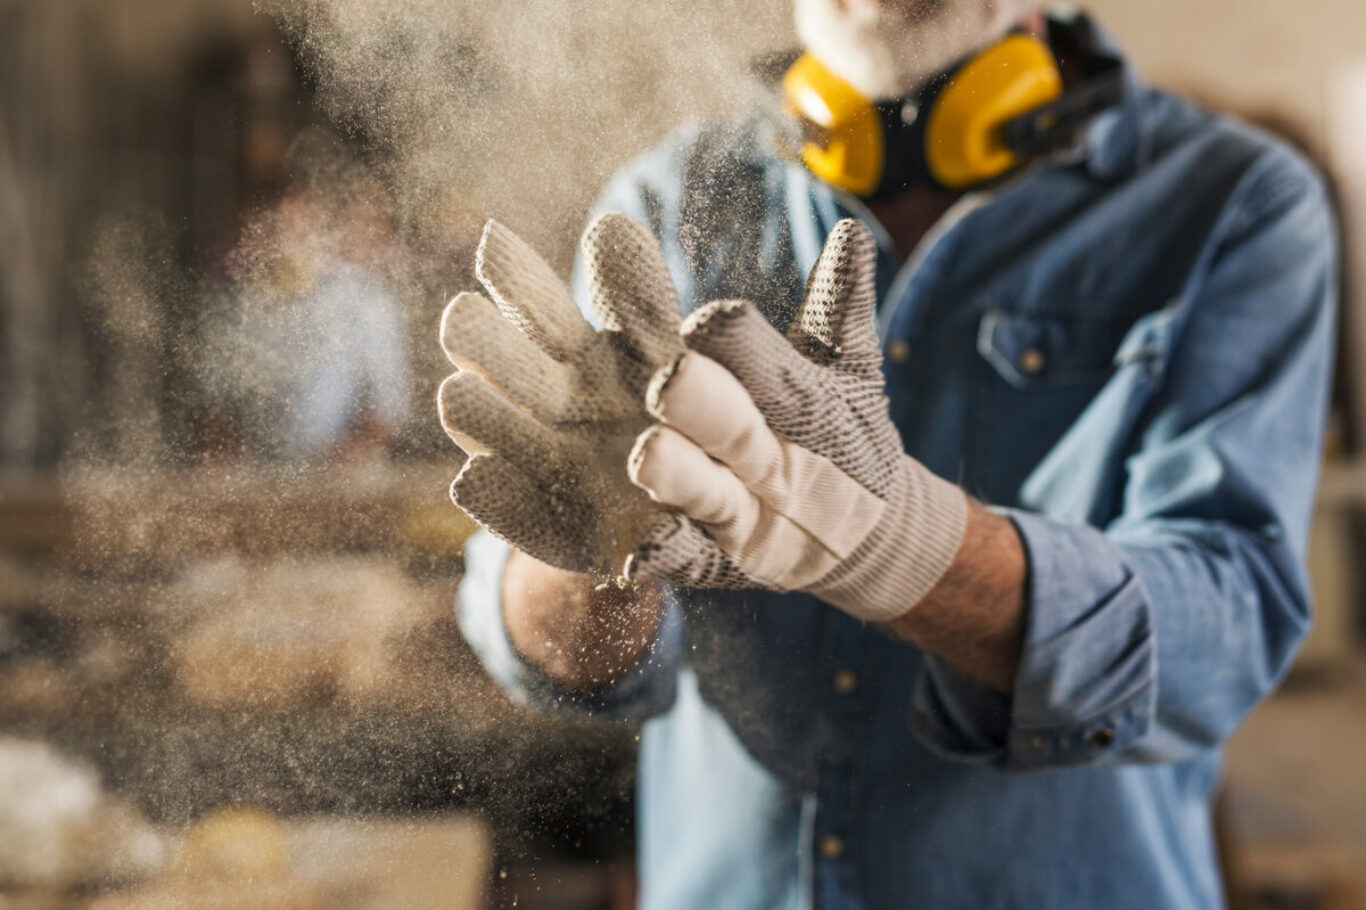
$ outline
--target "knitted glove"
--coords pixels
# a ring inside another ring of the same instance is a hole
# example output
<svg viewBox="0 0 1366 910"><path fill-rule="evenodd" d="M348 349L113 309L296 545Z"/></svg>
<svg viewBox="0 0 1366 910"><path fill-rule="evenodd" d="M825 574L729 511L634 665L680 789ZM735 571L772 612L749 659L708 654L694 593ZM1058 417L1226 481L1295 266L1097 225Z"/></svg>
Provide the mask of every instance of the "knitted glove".
<svg viewBox="0 0 1366 910"><path fill-rule="evenodd" d="M596 331L583 319L568 290L545 261L505 227L489 221L476 254L476 274L493 301L474 293L461 293L446 307L441 326L441 344L458 371L444 380L438 396L441 425L469 457L451 487L454 502L494 534L545 563L607 580L621 572L625 557L663 510L627 480L625 462L633 439L649 421L642 407L649 376L681 354L678 300L658 247L648 230L623 215L608 214L592 222L581 241L592 306L605 328Z"/></svg>
<svg viewBox="0 0 1366 910"><path fill-rule="evenodd" d="M966 516L965 494L905 454L899 433L889 418L879 342L875 332L874 243L864 226L846 219L835 227L808 282L806 297L785 339L750 302L720 301L701 308L685 321L682 332L688 350L657 373L647 389L647 409L659 422L640 435L628 460L631 479L660 503L682 510L658 520L629 559L627 575L663 577L687 586L808 591L864 620L885 622L913 608L948 569L962 541Z"/></svg>

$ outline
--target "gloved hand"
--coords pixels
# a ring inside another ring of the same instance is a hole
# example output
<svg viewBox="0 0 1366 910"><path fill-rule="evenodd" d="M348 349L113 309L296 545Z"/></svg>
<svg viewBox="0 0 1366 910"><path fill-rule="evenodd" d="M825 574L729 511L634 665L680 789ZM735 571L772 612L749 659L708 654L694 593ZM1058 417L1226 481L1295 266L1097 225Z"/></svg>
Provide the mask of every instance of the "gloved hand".
<svg viewBox="0 0 1366 910"><path fill-rule="evenodd" d="M843 220L835 227L808 281L806 297L785 339L749 302L720 301L701 308L684 321L683 336L688 350L655 375L647 391L647 409L660 422L641 433L629 457L630 478L660 503L682 510L659 520L627 562L629 577L662 577L686 586L808 591L864 620L886 622L913 608L947 571L964 536L966 496L907 455L887 409L880 347L874 326L876 250L870 233L854 220Z"/></svg>
<svg viewBox="0 0 1366 910"><path fill-rule="evenodd" d="M546 564L607 579L620 575L627 553L664 511L628 481L625 464L632 441L649 420L642 407L649 376L681 354L679 302L655 240L648 230L623 215L608 214L592 222L581 241L592 305L605 328L596 331L583 319L568 290L545 261L502 225L489 221L476 254L476 274L493 301L474 293L461 293L446 307L441 326L442 347L459 370L443 382L438 397L442 427L469 456L451 488L454 502L494 534Z"/></svg>

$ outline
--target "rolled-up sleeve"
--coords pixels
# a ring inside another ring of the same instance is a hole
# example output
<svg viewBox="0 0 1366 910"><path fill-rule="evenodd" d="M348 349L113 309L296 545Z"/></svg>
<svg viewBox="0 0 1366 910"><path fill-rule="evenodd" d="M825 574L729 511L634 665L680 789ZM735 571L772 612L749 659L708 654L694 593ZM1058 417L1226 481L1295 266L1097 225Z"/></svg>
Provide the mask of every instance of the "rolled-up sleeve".
<svg viewBox="0 0 1366 910"><path fill-rule="evenodd" d="M1087 763L1180 760L1220 744L1282 676L1309 626L1310 603L1304 560L1326 416L1336 304L1336 251L1331 211L1320 181L1301 165L1280 157L1249 174L1206 271L1183 302L1182 322L1133 428L1131 446L1113 449L1123 462L1119 513L1100 528L1019 510L1001 510L1013 520L1028 556L1024 647L1012 697L979 688L931 657L914 694L922 740L947 757L1023 770ZM1113 441L1094 440L1099 451Z"/></svg>
<svg viewBox="0 0 1366 910"><path fill-rule="evenodd" d="M1156 702L1157 648L1146 589L1119 549L1100 532L1085 526L1061 524L1026 512L1006 510L1020 534L1030 563L1026 640L1012 698L985 690L958 676L943 663L931 658L916 696L924 733L945 754L1022 769L1073 764L1122 753L1149 732Z"/></svg>
<svg viewBox="0 0 1366 910"><path fill-rule="evenodd" d="M491 677L519 703L550 712L586 714L613 721L639 722L667 711L673 704L678 671L682 661L684 629L680 607L671 591L664 594L662 619L654 639L646 648L640 661L612 684L589 690L569 689L520 656L509 639L502 611L502 580L510 547L485 530L472 536L465 549L466 572L457 595L457 612L460 629Z"/></svg>

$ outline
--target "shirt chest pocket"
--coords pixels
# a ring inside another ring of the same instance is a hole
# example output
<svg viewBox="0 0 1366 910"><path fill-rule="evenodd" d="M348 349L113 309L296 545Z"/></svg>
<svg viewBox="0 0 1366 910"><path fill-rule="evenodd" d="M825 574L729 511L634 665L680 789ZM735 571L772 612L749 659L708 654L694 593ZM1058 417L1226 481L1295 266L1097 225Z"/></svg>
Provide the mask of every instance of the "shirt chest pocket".
<svg viewBox="0 0 1366 910"><path fill-rule="evenodd" d="M969 458L971 472L976 476L978 492L1002 503L1013 502L1024 479L1081 417L1122 364L1132 320L1101 315L1019 313L991 309L981 317L976 341L980 363L973 404L973 430Z"/></svg>

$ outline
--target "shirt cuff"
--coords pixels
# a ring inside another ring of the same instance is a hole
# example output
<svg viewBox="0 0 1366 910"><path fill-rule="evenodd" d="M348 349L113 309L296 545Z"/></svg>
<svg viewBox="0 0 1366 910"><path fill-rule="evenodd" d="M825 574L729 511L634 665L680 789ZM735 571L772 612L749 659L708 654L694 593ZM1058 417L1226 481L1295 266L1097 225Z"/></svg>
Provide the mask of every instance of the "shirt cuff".
<svg viewBox="0 0 1366 910"><path fill-rule="evenodd" d="M465 548L466 571L457 595L457 613L460 629L492 678L517 702L552 713L585 714L609 720L639 722L668 710L674 702L678 669L683 661L684 624L677 598L668 586L661 586L661 621L654 638L646 648L641 660L612 684L585 691L564 686L521 656L511 643L503 620L502 583L510 546L483 529L471 537Z"/></svg>
<svg viewBox="0 0 1366 910"><path fill-rule="evenodd" d="M1156 698L1156 646L1146 593L1139 579L1128 567L1120 549L1093 527L1057 522L1029 512L997 510L1013 521L1025 546L1029 564L1024 645L1012 697L977 686L932 656L928 655L915 691L916 731L927 747L948 758L1022 771L1109 761L1146 734L1152 722Z"/></svg>

